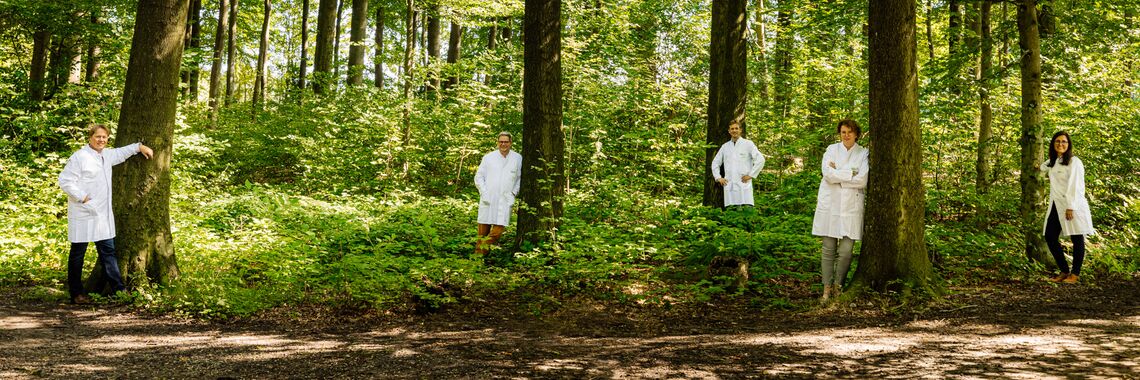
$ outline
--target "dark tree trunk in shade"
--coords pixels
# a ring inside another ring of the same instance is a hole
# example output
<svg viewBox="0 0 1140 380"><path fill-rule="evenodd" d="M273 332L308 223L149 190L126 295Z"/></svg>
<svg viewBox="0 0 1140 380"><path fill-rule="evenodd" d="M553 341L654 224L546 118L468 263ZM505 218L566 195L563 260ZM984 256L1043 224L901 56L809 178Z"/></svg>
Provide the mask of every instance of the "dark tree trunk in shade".
<svg viewBox="0 0 1140 380"><path fill-rule="evenodd" d="M458 61L460 57L461 45L463 30L462 26L458 22L452 21L451 23L449 39L449 45L447 55L447 62L449 66L455 65ZM452 74L444 85L444 89L450 89L458 84L458 74Z"/></svg>
<svg viewBox="0 0 1140 380"><path fill-rule="evenodd" d="M374 85L381 90L384 86L384 38L385 10L382 4L376 7L375 46L374 69Z"/></svg>
<svg viewBox="0 0 1140 380"><path fill-rule="evenodd" d="M1042 224L1046 209L1044 179L1038 169L1043 159L1048 139L1042 127L1042 78L1041 41L1038 28L1036 0L1022 0L1017 5L1017 21L1020 51L1021 89L1021 136L1019 141L1021 148L1020 171L1021 199L1019 207L1021 226L1025 240L1025 252L1028 259L1051 267L1055 266L1044 242L1042 231Z"/></svg>
<svg viewBox="0 0 1140 380"><path fill-rule="evenodd" d="M228 106L233 102L234 88L235 51L237 48L235 45L236 23L238 15L238 9L240 4L240 0L230 0L230 12L227 37L228 38L227 49L226 74L226 90L224 102L224 106Z"/></svg>
<svg viewBox="0 0 1140 380"><path fill-rule="evenodd" d="M497 48L498 32L498 28L497 24L492 24L489 28L487 37L487 45L488 51L494 52ZM489 72L487 72L484 77L484 85L490 86L493 82L494 75Z"/></svg>
<svg viewBox="0 0 1140 380"><path fill-rule="evenodd" d="M441 25L438 13L440 8L436 4L430 11L427 20L427 50L429 59L428 64L432 66L429 82L429 90L434 90L439 88L440 82L438 66L440 58L441 46Z"/></svg>
<svg viewBox="0 0 1140 380"><path fill-rule="evenodd" d="M415 0L405 0L406 7L405 20L405 45L402 69L404 78L403 85L403 92L404 106L402 112L403 127L401 144L404 146L410 145L411 133L410 116L412 105L412 97L411 90L414 77L412 71L412 64L415 53L415 46L416 17L417 13L415 9L416 5Z"/></svg>
<svg viewBox="0 0 1140 380"><path fill-rule="evenodd" d="M297 86L298 89L302 89L306 88L306 74L308 62L307 48L309 33L308 25L310 0L302 0L301 35L301 45L299 71Z"/></svg>
<svg viewBox="0 0 1140 380"><path fill-rule="evenodd" d="M988 193L992 154L990 147L993 134L992 129L993 115L989 94L993 87L991 77L993 50L993 41L991 31L991 17L992 0L984 0L980 5L980 12L978 17L977 32L979 39L979 58L975 78L978 82L977 84L979 99L978 142L975 180L976 192L980 195Z"/></svg>
<svg viewBox="0 0 1140 380"><path fill-rule="evenodd" d="M45 30L41 30L33 33L33 47L31 61L29 85L29 98L35 102L41 102L44 98L44 93L46 82L47 58L51 40L51 33Z"/></svg>
<svg viewBox="0 0 1140 380"><path fill-rule="evenodd" d="M122 146L135 142L142 142L154 150L153 159L132 159L114 168L113 195L117 234L116 245L121 271L129 287L148 282L161 284L168 283L179 275L172 237L169 207L174 130L179 92L179 75L188 0L139 0L125 83L119 123L115 138L116 144ZM101 273L100 267L92 274Z"/></svg>
<svg viewBox="0 0 1140 380"><path fill-rule="evenodd" d="M869 28L868 74L869 78L869 130L874 131L874 139L870 145L870 167L867 197L862 248L853 281L853 287L872 289L876 291L920 289L931 289L934 274L924 241L925 194L922 182L922 142L918 116L916 51L916 0L873 0L868 4Z"/></svg>
<svg viewBox="0 0 1140 380"><path fill-rule="evenodd" d="M334 56L334 29L336 22L337 0L319 0L317 27L313 74L312 83L315 94L324 94L330 89L333 79L332 68Z"/></svg>
<svg viewBox="0 0 1140 380"><path fill-rule="evenodd" d="M189 42L189 47L196 50L200 50L201 46L201 0L191 0L190 16L191 26L190 25L191 34ZM199 95L199 84L201 68L199 64L196 64L190 69L188 81L188 94L191 100L196 102Z"/></svg>
<svg viewBox="0 0 1140 380"><path fill-rule="evenodd" d="M773 74L773 98L776 115L784 116L789 114L793 96L791 82L792 74L792 53L795 47L795 37L792 32L792 19L794 10L785 3L789 0L780 0L780 6L777 13L777 31L774 48L775 70Z"/></svg>
<svg viewBox="0 0 1140 380"><path fill-rule="evenodd" d="M561 23L560 0L525 0L524 13L523 137L520 142L523 146L523 158L521 184L519 196L517 244L522 247L554 240L563 212L563 204L565 177L564 159L565 155L565 138L562 128L562 114Z"/></svg>
<svg viewBox="0 0 1140 380"><path fill-rule="evenodd" d="M98 38L92 37L87 42L86 57L84 71L84 82L93 82L98 76L100 50ZM93 25L97 25L101 23L100 17L98 12L93 12L90 17L90 21ZM190 72L196 75L197 66ZM196 15L192 21L197 22ZM194 36L192 32L191 36Z"/></svg>
<svg viewBox="0 0 1140 380"><path fill-rule="evenodd" d="M265 73L268 45L269 44L268 37L269 24L271 13L271 5L270 0L263 0L263 19L259 44L259 51L253 95L252 103L254 112L260 111L265 98L266 77Z"/></svg>
<svg viewBox="0 0 1140 380"><path fill-rule="evenodd" d="M333 71L333 82L332 86L336 87L339 86L340 76L340 66L339 49L341 37L342 25L341 26L344 4L344 0L340 0L337 5L334 35L333 60L332 59Z"/></svg>
<svg viewBox="0 0 1140 380"><path fill-rule="evenodd" d="M723 189L715 181L710 168L718 147L730 138L727 129L730 122L739 121L744 127L747 83L747 47L745 37L747 14L746 10L747 0L713 0L712 8L710 48L709 95L707 112L706 143L713 146L705 149L706 157L702 170L704 186L703 205L713 207L723 207L724 199Z"/></svg>
<svg viewBox="0 0 1140 380"><path fill-rule="evenodd" d="M225 45L229 11L228 1L239 1L237 0L219 0L219 9L211 62L211 67L210 84L208 92L209 105L211 109L211 119L216 121L217 117L219 103L218 99L221 83L221 77L222 55Z"/></svg>
<svg viewBox="0 0 1140 380"><path fill-rule="evenodd" d="M358 86L363 85L364 59L366 48L365 42L368 20L368 8L369 4L368 0L352 0L352 13L350 29L350 41L348 61L348 76L347 81L349 86Z"/></svg>

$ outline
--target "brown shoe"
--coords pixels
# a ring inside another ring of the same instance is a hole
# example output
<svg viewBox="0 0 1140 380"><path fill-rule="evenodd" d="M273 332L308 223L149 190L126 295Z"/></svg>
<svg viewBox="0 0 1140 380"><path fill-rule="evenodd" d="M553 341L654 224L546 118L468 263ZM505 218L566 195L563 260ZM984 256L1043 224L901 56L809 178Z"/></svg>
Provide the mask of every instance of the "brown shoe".
<svg viewBox="0 0 1140 380"><path fill-rule="evenodd" d="M92 302L92 299L88 296L84 294L81 294L71 298L71 303L74 304L88 304Z"/></svg>
<svg viewBox="0 0 1140 380"><path fill-rule="evenodd" d="M1070 274L1068 273L1061 273L1049 279L1049 281L1053 282L1058 283L1066 279Z"/></svg>
<svg viewBox="0 0 1140 380"><path fill-rule="evenodd" d="M1074 274L1069 274L1067 277L1060 281L1063 283L1072 284L1073 284L1077 283L1079 279L1079 276Z"/></svg>

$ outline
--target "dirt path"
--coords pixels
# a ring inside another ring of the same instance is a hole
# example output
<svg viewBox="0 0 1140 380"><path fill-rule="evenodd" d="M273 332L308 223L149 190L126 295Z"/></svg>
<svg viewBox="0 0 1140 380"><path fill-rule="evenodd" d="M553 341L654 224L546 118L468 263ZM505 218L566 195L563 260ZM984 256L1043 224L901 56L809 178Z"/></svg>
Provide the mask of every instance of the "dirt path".
<svg viewBox="0 0 1140 380"><path fill-rule="evenodd" d="M17 288L0 291L0 379L65 378L731 378L753 377L828 378L1140 378L1140 281L1128 281L1111 284L1063 287L1043 283L992 288L958 289L944 308L915 315L891 315L874 307L836 308L799 313L757 311L721 305L702 310L647 310L632 308L566 308L544 318L485 310L481 312L454 311L418 317L390 317L358 322L343 318L275 321L273 317L230 323L207 323L136 314L122 308L103 306L72 306L19 300Z"/></svg>

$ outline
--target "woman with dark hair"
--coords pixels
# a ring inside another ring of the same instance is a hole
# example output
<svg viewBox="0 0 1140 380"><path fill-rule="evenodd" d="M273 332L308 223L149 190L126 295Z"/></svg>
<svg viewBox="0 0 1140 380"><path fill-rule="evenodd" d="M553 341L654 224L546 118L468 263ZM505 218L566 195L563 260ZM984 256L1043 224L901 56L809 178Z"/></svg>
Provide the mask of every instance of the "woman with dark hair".
<svg viewBox="0 0 1140 380"><path fill-rule="evenodd" d="M1049 148L1049 159L1042 163L1040 168L1049 178L1050 183L1049 206L1044 226L1044 237L1060 272L1050 280L1054 282L1077 283L1085 254L1085 235L1094 234L1089 204L1085 196L1084 168L1081 160L1073 155L1072 141L1068 133L1059 130L1053 135ZM1073 247L1071 272L1058 237L1063 234L1070 237Z"/></svg>
<svg viewBox="0 0 1140 380"><path fill-rule="evenodd" d="M861 238L864 208L864 189L867 184L869 168L868 156L870 151L855 142L861 137L861 129L854 120L844 119L838 123L836 129L840 142L830 145L826 150L821 163L822 176L818 191L817 204L813 221L812 235L820 237L822 245L821 254L821 274L824 287L821 302L825 302L839 294L851 263L854 242Z"/></svg>

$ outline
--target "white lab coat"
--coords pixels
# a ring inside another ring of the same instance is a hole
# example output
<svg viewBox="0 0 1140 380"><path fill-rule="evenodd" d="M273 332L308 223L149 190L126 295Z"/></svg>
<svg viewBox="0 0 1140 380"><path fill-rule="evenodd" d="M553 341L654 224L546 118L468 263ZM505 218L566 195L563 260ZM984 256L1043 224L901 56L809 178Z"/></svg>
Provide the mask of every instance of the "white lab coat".
<svg viewBox="0 0 1140 380"><path fill-rule="evenodd" d="M728 184L724 186L724 206L741 205L754 205L753 188L753 179L743 183L742 178L745 174L754 178L758 176L765 163L765 158L758 150L753 142L742 137L734 141L730 140L722 145L715 156L711 165L711 169L714 179L718 180L724 178L728 180ZM724 169L723 176L721 171L722 163Z"/></svg>
<svg viewBox="0 0 1140 380"><path fill-rule="evenodd" d="M825 152L821 165L823 174L818 191L817 205L813 222L812 235L824 237L841 238L845 237L855 240L860 240L862 231L866 187L869 169L869 151L857 143L847 150L842 143L836 143L829 146ZM830 167L829 162L835 162L836 168Z"/></svg>
<svg viewBox="0 0 1140 380"><path fill-rule="evenodd" d="M1044 227L1048 222L1048 217L1052 207L1056 207L1057 214L1061 227L1063 236L1096 234L1092 224L1090 207L1085 195L1084 168L1081 160L1076 157L1071 157L1070 165L1062 165L1060 157L1051 169L1048 165L1048 159L1040 165L1040 170L1050 178L1050 190L1049 194L1050 204L1046 210ZM1067 209L1072 209L1074 216L1073 220L1066 220L1065 213Z"/></svg>
<svg viewBox="0 0 1140 380"><path fill-rule="evenodd" d="M112 212L112 166L122 163L139 151L139 143L119 148L104 148L101 153L86 145L71 155L65 167L58 177L58 184L67 195L68 201L68 240L73 243L92 242L110 239L116 236L114 216ZM87 204L82 201L89 196Z"/></svg>
<svg viewBox="0 0 1140 380"><path fill-rule="evenodd" d="M505 157L497 150L487 154L483 157L475 176L474 181L480 193L477 222L481 224L508 226L510 222L511 209L520 188L521 178L522 156L513 150Z"/></svg>

